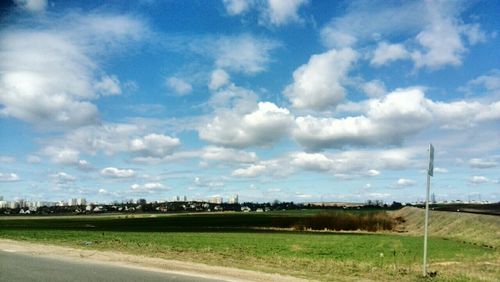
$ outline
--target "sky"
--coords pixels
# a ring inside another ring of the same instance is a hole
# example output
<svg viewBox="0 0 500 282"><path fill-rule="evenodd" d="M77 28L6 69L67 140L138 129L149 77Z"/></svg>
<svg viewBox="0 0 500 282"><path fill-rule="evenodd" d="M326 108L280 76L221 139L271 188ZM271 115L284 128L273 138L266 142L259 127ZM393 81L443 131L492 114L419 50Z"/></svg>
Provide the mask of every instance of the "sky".
<svg viewBox="0 0 500 282"><path fill-rule="evenodd" d="M500 22L498 1L317 1L311 0L93 1L15 0L0 7L0 194L4 199L61 200L83 197L90 201L107 202L141 198L149 200L168 200L177 195L197 200L219 195L225 199L237 194L241 201L338 201L361 202L372 200L411 202L424 199L429 155L429 142L435 146L434 174L430 183L437 200L500 200Z"/></svg>

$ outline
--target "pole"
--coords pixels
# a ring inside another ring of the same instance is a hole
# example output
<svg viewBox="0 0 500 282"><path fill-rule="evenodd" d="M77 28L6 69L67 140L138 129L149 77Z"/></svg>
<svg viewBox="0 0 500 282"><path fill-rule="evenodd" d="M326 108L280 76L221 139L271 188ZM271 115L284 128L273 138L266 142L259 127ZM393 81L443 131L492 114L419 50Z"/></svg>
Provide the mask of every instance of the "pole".
<svg viewBox="0 0 500 282"><path fill-rule="evenodd" d="M428 231L428 227L429 205L430 183L430 177L433 176L434 160L434 148L431 143L430 145L429 143L429 168L427 172L427 180L426 195L425 214L424 239L423 262L423 276L426 277L427 275L427 251Z"/></svg>
<svg viewBox="0 0 500 282"><path fill-rule="evenodd" d="M427 275L427 251L428 231L428 222L429 206L429 202L430 182L430 176L431 175L427 174L427 186L426 197L425 218L424 237L424 241L423 262L423 276L426 277Z"/></svg>

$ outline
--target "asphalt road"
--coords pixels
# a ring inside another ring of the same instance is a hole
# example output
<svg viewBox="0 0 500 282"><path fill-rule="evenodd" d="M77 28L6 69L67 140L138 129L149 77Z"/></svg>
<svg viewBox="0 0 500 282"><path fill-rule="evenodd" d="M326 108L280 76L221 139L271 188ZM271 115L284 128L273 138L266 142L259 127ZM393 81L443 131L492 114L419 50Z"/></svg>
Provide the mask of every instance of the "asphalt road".
<svg viewBox="0 0 500 282"><path fill-rule="evenodd" d="M8 252L0 250L0 281L18 282L23 281L33 281L40 282L44 281L51 282L68 282L66 281L85 282L91 281L96 282L101 281L105 282L142 281L147 282L154 281L173 281L177 282L194 281L212 282L213 281L222 281L182 275L157 272L117 266L101 265L97 263L90 263L66 261L13 252Z"/></svg>

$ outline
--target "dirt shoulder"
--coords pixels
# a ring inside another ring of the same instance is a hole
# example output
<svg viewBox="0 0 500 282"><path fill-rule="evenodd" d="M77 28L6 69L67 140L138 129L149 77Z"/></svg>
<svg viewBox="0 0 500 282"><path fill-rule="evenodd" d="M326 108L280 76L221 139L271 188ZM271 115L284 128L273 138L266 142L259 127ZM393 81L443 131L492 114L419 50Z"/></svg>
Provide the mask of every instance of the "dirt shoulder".
<svg viewBox="0 0 500 282"><path fill-rule="evenodd" d="M94 263L103 264L133 268L158 272L162 272L180 274L206 278L219 279L229 281L307 281L298 278L276 274L272 274L226 267L211 266L204 264L140 256L116 252L90 250L78 249L53 245L49 245L4 239L0 239L0 250L11 252L15 252L63 260L70 260L85 263Z"/></svg>

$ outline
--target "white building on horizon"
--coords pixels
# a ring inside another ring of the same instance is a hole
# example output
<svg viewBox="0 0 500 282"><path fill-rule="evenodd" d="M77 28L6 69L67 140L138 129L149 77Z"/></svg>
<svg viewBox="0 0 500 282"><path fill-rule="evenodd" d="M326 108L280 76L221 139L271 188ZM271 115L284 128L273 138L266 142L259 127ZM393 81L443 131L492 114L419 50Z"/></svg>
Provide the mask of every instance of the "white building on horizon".
<svg viewBox="0 0 500 282"><path fill-rule="evenodd" d="M228 202L228 204L238 204L239 201L238 196L237 194L232 197L229 197Z"/></svg>

